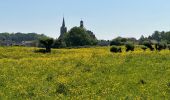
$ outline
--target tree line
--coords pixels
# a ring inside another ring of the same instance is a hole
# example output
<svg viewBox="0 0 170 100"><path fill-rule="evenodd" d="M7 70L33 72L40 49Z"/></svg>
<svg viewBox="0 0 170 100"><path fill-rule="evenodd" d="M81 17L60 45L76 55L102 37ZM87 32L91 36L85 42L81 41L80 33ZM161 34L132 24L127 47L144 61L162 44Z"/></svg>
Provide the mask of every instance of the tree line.
<svg viewBox="0 0 170 100"><path fill-rule="evenodd" d="M121 52L122 52L122 48L120 46L126 45L125 46L126 48L126 52L130 51L134 51L135 45L137 45L142 49L143 49L145 52L147 48L148 49L152 51L157 50L155 51L160 51L164 49L167 49L167 47L170 51L170 32L164 32L166 31L158 32L160 31L155 31L153 34L147 37L144 37L143 34L139 40L137 40L134 38L126 38L118 37L114 39L110 42L110 44L112 47L110 49L111 52L116 52L114 53Z"/></svg>
<svg viewBox="0 0 170 100"><path fill-rule="evenodd" d="M110 41L110 45L118 45L116 46L124 45L128 42L130 42L136 45L141 45L145 43L146 42L150 42L152 44L156 44L161 43L170 44L170 32L168 31L169 32L161 31L163 32L155 31L153 34L147 37L145 37L142 35L139 39L133 38L128 38L118 37Z"/></svg>
<svg viewBox="0 0 170 100"><path fill-rule="evenodd" d="M170 32L161 31L163 32L156 31L151 35L147 37L141 36L140 39L132 38L128 38L118 37L112 40L97 40L97 39L92 31L79 27L73 27L66 33L61 37L57 39L54 39L47 36L43 34L31 33L19 33L21 32L15 33L0 33L0 42L8 41L12 41L17 43L21 43L23 41L35 41L39 43L38 47L44 47L48 50L46 51L50 51L50 48L63 48L72 47L91 46L97 46L95 45L103 46L107 46L112 45L116 46L127 45L128 43L136 45L144 45L148 47L150 46L147 44L156 45L162 47L163 47L164 44L164 47L170 44ZM143 47L144 50L147 47ZM152 49L151 46L150 49Z"/></svg>
<svg viewBox="0 0 170 100"><path fill-rule="evenodd" d="M37 43L39 39L47 37L47 36L43 34L31 33L21 33L19 32L15 33L11 33L3 32L5 33L0 33L0 42L2 43L3 42L7 42L5 41L11 42L20 43L24 41L37 41Z"/></svg>
<svg viewBox="0 0 170 100"><path fill-rule="evenodd" d="M142 35L139 40L139 44L143 44L141 43L145 41L150 41L154 44L155 43L162 42L166 42L164 43L170 44L170 31L167 32L163 31L159 32L161 31L155 31L153 34L147 37L145 37Z"/></svg>

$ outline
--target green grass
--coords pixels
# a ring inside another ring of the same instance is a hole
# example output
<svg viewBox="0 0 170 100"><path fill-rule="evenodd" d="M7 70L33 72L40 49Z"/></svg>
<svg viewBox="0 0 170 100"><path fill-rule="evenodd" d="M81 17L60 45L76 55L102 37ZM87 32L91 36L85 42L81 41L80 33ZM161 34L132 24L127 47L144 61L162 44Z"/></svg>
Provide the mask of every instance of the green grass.
<svg viewBox="0 0 170 100"><path fill-rule="evenodd" d="M166 50L159 52L152 52L148 51L144 52L142 50L138 49L133 52L126 52L115 54L110 52L108 47L104 47L73 49L60 49L52 50L52 54L33 53L38 48L14 47L0 47L0 99L24 100L25 99L40 99L44 100L49 99L71 99L75 100L94 99L101 99L116 100L123 99L127 100L138 99L144 100L149 99L157 99L161 100L170 98L170 51Z"/></svg>

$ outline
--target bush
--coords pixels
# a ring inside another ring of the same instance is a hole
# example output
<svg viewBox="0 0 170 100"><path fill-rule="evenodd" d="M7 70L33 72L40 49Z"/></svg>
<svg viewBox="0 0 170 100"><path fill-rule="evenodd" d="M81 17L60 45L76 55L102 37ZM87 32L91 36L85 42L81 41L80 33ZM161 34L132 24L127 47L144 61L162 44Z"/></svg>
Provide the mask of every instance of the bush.
<svg viewBox="0 0 170 100"><path fill-rule="evenodd" d="M156 50L161 51L163 49L163 45L158 43L159 44L155 44L155 46Z"/></svg>
<svg viewBox="0 0 170 100"><path fill-rule="evenodd" d="M110 52L119 53L117 52L121 53L122 52L121 48L116 46L113 46L110 48Z"/></svg>
<svg viewBox="0 0 170 100"><path fill-rule="evenodd" d="M160 43L155 44L155 46L156 50L161 51L162 49L166 49L167 48L167 44L162 42Z"/></svg>
<svg viewBox="0 0 170 100"><path fill-rule="evenodd" d="M115 40L113 40L110 42L110 46L114 45L119 46L123 45L123 43L119 41Z"/></svg>
<svg viewBox="0 0 170 100"><path fill-rule="evenodd" d="M114 39L110 42L111 47L112 45L119 46L124 45L124 43L128 41L127 40L126 38L118 37Z"/></svg>
<svg viewBox="0 0 170 100"><path fill-rule="evenodd" d="M155 49L152 47L152 43L148 41L144 41L143 44L143 45L147 47L152 51Z"/></svg>
<svg viewBox="0 0 170 100"><path fill-rule="evenodd" d="M149 48L143 45L141 47L142 50L146 51L146 49Z"/></svg>
<svg viewBox="0 0 170 100"><path fill-rule="evenodd" d="M130 51L134 51L134 47L135 49L134 44L130 43L128 43L124 46L126 47L126 52Z"/></svg>

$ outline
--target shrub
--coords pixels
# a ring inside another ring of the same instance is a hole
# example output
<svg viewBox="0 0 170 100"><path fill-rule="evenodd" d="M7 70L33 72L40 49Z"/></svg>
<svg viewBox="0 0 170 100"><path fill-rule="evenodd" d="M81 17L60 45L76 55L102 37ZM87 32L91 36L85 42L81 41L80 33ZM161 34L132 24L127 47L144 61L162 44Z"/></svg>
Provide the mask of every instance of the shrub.
<svg viewBox="0 0 170 100"><path fill-rule="evenodd" d="M156 50L161 51L162 49L166 49L167 48L167 44L162 42L160 43L155 44L155 46Z"/></svg>
<svg viewBox="0 0 170 100"><path fill-rule="evenodd" d="M126 38L118 37L114 39L110 42L111 47L112 45L119 46L126 44L124 43L128 41L127 40Z"/></svg>
<svg viewBox="0 0 170 100"><path fill-rule="evenodd" d="M152 51L155 49L152 47L152 43L148 41L144 41L143 44L143 45L147 47Z"/></svg>
<svg viewBox="0 0 170 100"><path fill-rule="evenodd" d="M118 53L117 52L121 53L122 52L121 48L116 46L112 46L110 49L110 52Z"/></svg>
<svg viewBox="0 0 170 100"><path fill-rule="evenodd" d="M128 43L124 46L126 47L126 52L130 51L134 51L134 47L135 49L134 44L130 43Z"/></svg>
<svg viewBox="0 0 170 100"><path fill-rule="evenodd" d="M141 47L142 50L146 51L146 49L149 48L143 45Z"/></svg>

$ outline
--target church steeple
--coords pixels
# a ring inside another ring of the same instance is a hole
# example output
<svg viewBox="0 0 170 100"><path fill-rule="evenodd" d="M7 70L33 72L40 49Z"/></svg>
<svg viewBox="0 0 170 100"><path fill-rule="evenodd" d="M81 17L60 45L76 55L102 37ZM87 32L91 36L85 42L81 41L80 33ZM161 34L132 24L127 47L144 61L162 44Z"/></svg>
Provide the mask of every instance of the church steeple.
<svg viewBox="0 0 170 100"><path fill-rule="evenodd" d="M60 29L60 34L59 38L62 39L65 33L67 33L67 27L65 25L65 20L63 16L63 20L62 25Z"/></svg>
<svg viewBox="0 0 170 100"><path fill-rule="evenodd" d="M63 21L62 26L65 27L65 20L63 16Z"/></svg>

